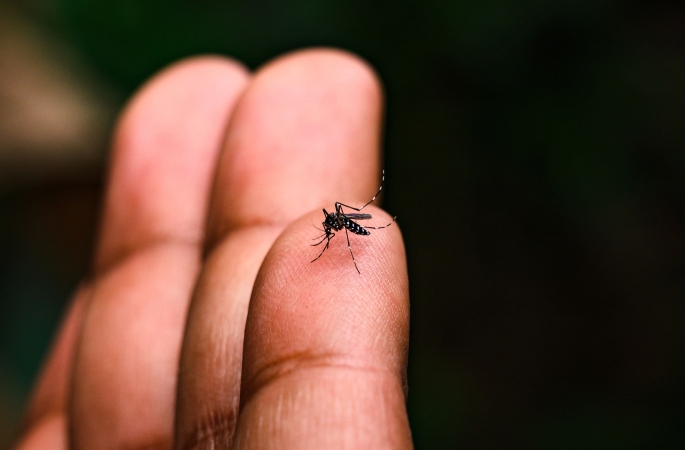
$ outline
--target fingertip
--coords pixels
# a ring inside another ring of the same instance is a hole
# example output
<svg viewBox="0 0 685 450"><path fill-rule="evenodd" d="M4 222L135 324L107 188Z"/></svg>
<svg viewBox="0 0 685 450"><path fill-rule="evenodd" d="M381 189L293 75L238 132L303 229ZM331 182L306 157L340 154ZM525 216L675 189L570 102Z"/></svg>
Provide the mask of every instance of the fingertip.
<svg viewBox="0 0 685 450"><path fill-rule="evenodd" d="M145 83L125 108L115 129L102 230L96 256L96 271L151 241L170 239L195 243L200 241L203 234L209 188L226 126L235 104L248 82L249 74L244 66L233 60L217 56L202 56L181 61L162 70Z"/></svg>
<svg viewBox="0 0 685 450"><path fill-rule="evenodd" d="M344 193L347 198L361 198L377 187L379 169L379 149L382 109L382 89L378 78L369 65L356 56L339 50L323 49L310 49L290 53L267 64L257 71L241 99L227 133L226 148L221 157L209 219L209 242L217 242L228 230L248 225L289 223L306 211L330 199L333 193Z"/></svg>
<svg viewBox="0 0 685 450"><path fill-rule="evenodd" d="M179 117L179 106L188 107L183 112L187 114L197 109L209 96L226 101L240 94L250 78L249 70L238 61L226 57L214 55L202 55L181 60L173 63L153 75L140 88L125 107L115 129L114 138L115 149L125 153L129 148L139 152L147 147L152 152L156 146L150 146L150 136L155 130L154 125L168 126L170 120L177 121ZM185 105L177 105L180 100Z"/></svg>
<svg viewBox="0 0 685 450"><path fill-rule="evenodd" d="M288 74L293 78L323 76L339 85L347 87L352 90L351 94L363 97L365 101L375 102L380 106L384 92L382 82L375 69L365 60L358 55L343 49L328 47L317 47L293 51L285 54L269 62L259 69L255 75L255 79L278 77L284 85L289 84L284 77L288 78Z"/></svg>
<svg viewBox="0 0 685 450"><path fill-rule="evenodd" d="M335 239L323 257L311 264L312 248L308 245L314 231L309 222L322 219L320 211L308 214L296 221L281 234L265 259L254 287L246 325L239 418L235 441L236 448L329 448L344 442L348 448L411 448L411 438L405 405L409 315L408 288L403 244L399 227L376 230L367 236L357 235L349 237L362 274L355 272L344 233ZM377 208L369 207L373 220L383 224L391 217Z"/></svg>
<svg viewBox="0 0 685 450"><path fill-rule="evenodd" d="M316 232L310 223L323 220L321 211L309 213L293 223L278 238L265 259L255 284L247 320L245 343L244 387L249 391L259 387L262 370L285 355L302 353L343 359L350 364L394 372L405 383L406 358L408 346L409 310L408 281L405 254L401 231L396 223L387 228L372 231L369 236L350 235L350 242L360 273L356 271L348 247L344 231L337 232L329 247L318 260L311 262L320 252L319 247L311 248L310 243ZM374 218L368 222L385 225L393 218L380 209L371 206L367 208Z"/></svg>

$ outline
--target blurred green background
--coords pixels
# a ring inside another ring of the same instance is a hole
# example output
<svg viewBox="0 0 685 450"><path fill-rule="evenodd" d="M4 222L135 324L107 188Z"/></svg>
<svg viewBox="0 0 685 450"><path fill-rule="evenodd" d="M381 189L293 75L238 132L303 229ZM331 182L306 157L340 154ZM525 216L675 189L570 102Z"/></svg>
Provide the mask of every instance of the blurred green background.
<svg viewBox="0 0 685 450"><path fill-rule="evenodd" d="M182 57L202 53L228 54L255 68L283 52L313 45L339 46L357 53L376 67L387 89L385 208L398 216L406 238L412 293L409 413L417 449L488 448L618 449L685 448L685 3L676 1L570 0L279 1L157 0L0 0L0 447L9 446L34 377L71 291L87 268L101 195L108 140L115 115L128 95L156 70Z"/></svg>

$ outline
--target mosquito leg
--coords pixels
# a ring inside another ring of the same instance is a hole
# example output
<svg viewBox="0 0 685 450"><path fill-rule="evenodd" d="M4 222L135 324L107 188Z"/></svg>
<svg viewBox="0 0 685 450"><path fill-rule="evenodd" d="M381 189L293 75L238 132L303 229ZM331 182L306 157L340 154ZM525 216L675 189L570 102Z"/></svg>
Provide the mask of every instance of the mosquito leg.
<svg viewBox="0 0 685 450"><path fill-rule="evenodd" d="M335 235L335 233L332 233L328 239L320 254L313 260L310 262L313 262L319 259L323 254L328 247L330 243L330 241ZM323 240L322 241L323 243Z"/></svg>
<svg viewBox="0 0 685 450"><path fill-rule="evenodd" d="M386 228L393 224L395 222L396 218L396 216L394 216L392 221L388 224L384 226L378 227L366 226L363 228L372 229L381 229Z"/></svg>
<svg viewBox="0 0 685 450"><path fill-rule="evenodd" d="M382 190L384 182L384 169L382 172L382 181L378 191L369 202L368 202L364 205L362 207L358 208L337 202L335 204L336 212L345 214L341 211L341 207L346 207L353 210L358 211L360 211L373 202L380 194Z"/></svg>
<svg viewBox="0 0 685 450"><path fill-rule="evenodd" d="M360 275L360 272L357 266L356 261L353 254L350 243L349 238L349 236L347 228L345 228L346 236L347 238L348 248L352 257L355 268Z"/></svg>
<svg viewBox="0 0 685 450"><path fill-rule="evenodd" d="M315 228L324 233L323 235L316 237L311 240L315 240L320 239L322 240L316 244L310 244L313 246L317 246L321 244L325 238L329 236L331 234L330 231L330 227L324 227L324 229L319 229L318 227L314 226Z"/></svg>
<svg viewBox="0 0 685 450"><path fill-rule="evenodd" d="M321 244L325 239L326 241L327 235L324 234L324 235L318 237L311 240L320 239L320 238L322 239L318 242L314 244L309 244L312 246L317 246Z"/></svg>

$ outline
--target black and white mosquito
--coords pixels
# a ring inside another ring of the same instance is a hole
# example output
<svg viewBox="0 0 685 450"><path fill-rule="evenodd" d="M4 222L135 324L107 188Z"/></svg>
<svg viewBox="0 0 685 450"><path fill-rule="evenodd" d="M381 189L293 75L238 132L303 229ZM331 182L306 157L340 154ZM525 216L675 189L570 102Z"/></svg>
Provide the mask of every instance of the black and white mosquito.
<svg viewBox="0 0 685 450"><path fill-rule="evenodd" d="M325 219L322 223L323 229L318 229L325 234L313 239L320 239L320 241L310 245L315 246L321 245L325 240L325 245L320 253L312 262L318 260L323 254L328 247L332 238L336 235L334 231L345 230L348 246L356 271L360 273L355 260L350 243L348 231L358 235L365 236L371 235L368 229L382 229L392 225L396 218L396 215L391 222L384 226L378 227L373 227L369 226L363 227L354 221L371 219L373 215L360 213L363 209L374 201L382 191L384 180L384 170L383 170L381 184L378 191L369 202L359 208L336 202L335 205L335 212L329 213L323 208ZM358 212L356 213L345 213L342 208L347 208Z"/></svg>

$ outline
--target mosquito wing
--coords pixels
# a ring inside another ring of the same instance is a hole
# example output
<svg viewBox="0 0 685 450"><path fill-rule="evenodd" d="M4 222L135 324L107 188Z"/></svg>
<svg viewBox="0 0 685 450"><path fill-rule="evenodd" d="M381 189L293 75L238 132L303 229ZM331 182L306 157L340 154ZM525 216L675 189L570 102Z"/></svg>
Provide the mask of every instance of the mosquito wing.
<svg viewBox="0 0 685 450"><path fill-rule="evenodd" d="M345 213L344 215L348 218L354 220L367 220L372 218L372 214L352 213Z"/></svg>

